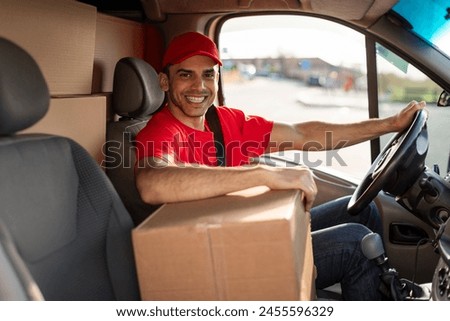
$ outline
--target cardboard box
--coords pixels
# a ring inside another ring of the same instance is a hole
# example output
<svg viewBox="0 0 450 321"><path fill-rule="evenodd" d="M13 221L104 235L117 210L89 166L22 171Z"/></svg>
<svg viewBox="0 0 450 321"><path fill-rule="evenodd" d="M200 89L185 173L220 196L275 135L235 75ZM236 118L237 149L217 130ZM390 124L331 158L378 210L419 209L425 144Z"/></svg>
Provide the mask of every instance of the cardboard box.
<svg viewBox="0 0 450 321"><path fill-rule="evenodd" d="M104 158L103 152L102 152L106 137L106 96L80 96L82 97L60 98L53 98L50 102L49 110L43 118L31 127L21 132L24 133L43 133L63 136L71 138L83 146L96 161L101 164Z"/></svg>
<svg viewBox="0 0 450 321"><path fill-rule="evenodd" d="M14 42L25 49L36 61L41 69L48 84L51 95L91 94L94 55L97 12L96 8L86 4L71 0L1 0L0 5L0 35Z"/></svg>
<svg viewBox="0 0 450 321"><path fill-rule="evenodd" d="M144 27L142 23L132 21L110 16L103 14L98 14L97 18L96 29L93 79L92 90L93 93L106 92L112 92L113 86L113 78L115 66L118 60L127 56L143 58L144 54Z"/></svg>
<svg viewBox="0 0 450 321"><path fill-rule="evenodd" d="M301 192L293 190L272 191L264 187L259 187L220 197L198 201L167 204L163 206L140 225L133 230L132 235L142 300L310 300L315 298L314 280L315 280L311 238L309 213L304 212L301 200Z"/></svg>

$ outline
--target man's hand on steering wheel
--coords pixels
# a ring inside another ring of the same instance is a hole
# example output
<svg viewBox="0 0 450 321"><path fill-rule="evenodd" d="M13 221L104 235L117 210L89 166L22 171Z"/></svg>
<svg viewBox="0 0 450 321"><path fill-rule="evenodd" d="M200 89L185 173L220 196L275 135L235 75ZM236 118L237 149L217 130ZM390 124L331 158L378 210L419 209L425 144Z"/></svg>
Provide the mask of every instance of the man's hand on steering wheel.
<svg viewBox="0 0 450 321"><path fill-rule="evenodd" d="M348 204L348 212L353 215L356 215L373 200L382 189L394 194L402 193L412 184L423 169L425 156L428 150L428 137L426 127L427 113L424 109L426 103L422 102L418 103L414 101L397 114L391 117L392 126L397 126L401 129L389 142L375 160L360 184L357 187Z"/></svg>
<svg viewBox="0 0 450 321"><path fill-rule="evenodd" d="M423 101L419 102L415 101L411 101L408 105L396 114L390 117L390 121L391 125L395 130L395 132L399 132L411 125L411 124L415 117L416 111L426 108L426 103Z"/></svg>

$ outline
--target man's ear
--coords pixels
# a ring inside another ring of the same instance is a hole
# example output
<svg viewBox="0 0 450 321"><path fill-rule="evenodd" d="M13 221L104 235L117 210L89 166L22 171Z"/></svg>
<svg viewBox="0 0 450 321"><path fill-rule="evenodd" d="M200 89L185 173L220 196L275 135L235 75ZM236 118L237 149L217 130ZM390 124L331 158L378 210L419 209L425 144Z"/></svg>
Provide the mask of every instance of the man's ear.
<svg viewBox="0 0 450 321"><path fill-rule="evenodd" d="M169 79L166 73L160 72L159 75L159 82L160 86L163 91L168 91L169 89Z"/></svg>

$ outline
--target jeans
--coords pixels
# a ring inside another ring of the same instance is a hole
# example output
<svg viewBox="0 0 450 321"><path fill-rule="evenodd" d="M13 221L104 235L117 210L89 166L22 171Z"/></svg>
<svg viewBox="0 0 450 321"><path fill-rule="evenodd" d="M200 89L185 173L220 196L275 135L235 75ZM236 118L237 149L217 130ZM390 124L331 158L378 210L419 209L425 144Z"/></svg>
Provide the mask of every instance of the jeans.
<svg viewBox="0 0 450 321"><path fill-rule="evenodd" d="M382 235L382 226L378 211L373 201L369 206L356 216L349 215L346 209L350 197L344 197L312 208L311 213L312 243L313 243L314 261L317 269L316 288L322 289L337 283L341 283L343 300L379 300L384 299L378 289L381 281L379 277L381 270L373 261L369 261L362 253L360 243L363 237L372 231Z"/></svg>

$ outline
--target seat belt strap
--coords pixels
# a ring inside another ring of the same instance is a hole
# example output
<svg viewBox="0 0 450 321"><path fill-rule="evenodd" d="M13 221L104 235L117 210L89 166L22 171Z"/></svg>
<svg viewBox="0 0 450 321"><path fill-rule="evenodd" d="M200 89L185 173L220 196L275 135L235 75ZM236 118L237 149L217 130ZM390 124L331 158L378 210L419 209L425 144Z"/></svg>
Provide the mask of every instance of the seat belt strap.
<svg viewBox="0 0 450 321"><path fill-rule="evenodd" d="M213 132L214 136L214 141L216 150L216 154L217 162L218 166L226 166L225 150L225 146L223 136L222 129L217 111L216 107L213 104L207 111L205 116L208 123L209 129Z"/></svg>

